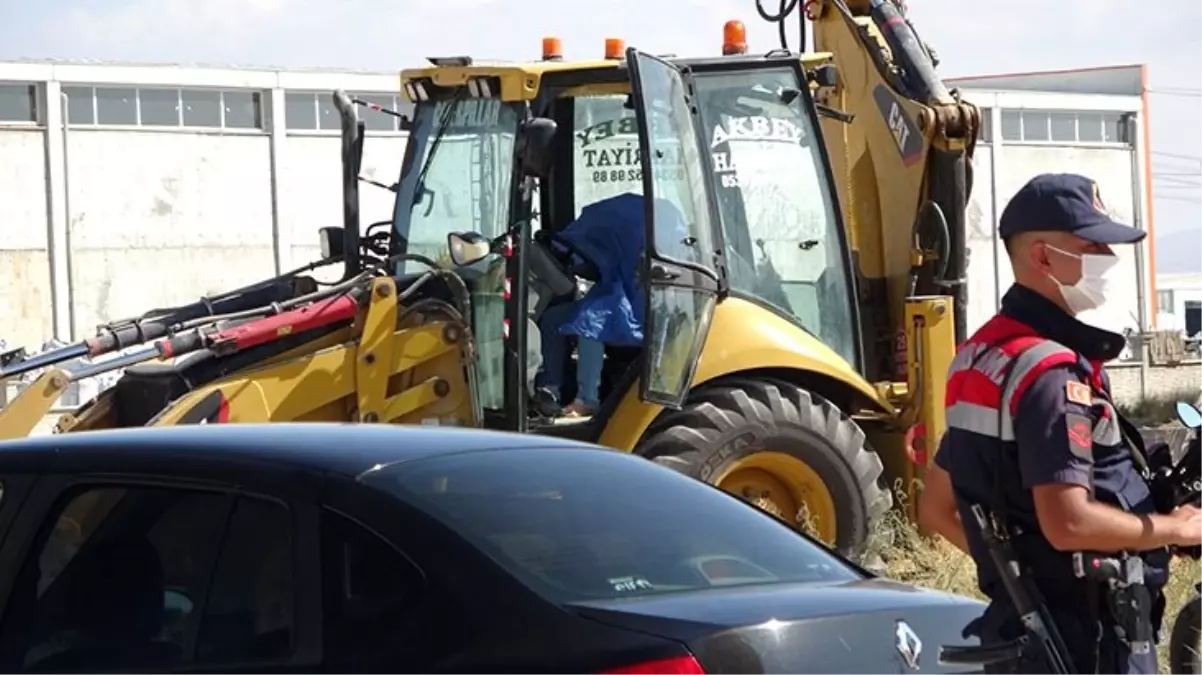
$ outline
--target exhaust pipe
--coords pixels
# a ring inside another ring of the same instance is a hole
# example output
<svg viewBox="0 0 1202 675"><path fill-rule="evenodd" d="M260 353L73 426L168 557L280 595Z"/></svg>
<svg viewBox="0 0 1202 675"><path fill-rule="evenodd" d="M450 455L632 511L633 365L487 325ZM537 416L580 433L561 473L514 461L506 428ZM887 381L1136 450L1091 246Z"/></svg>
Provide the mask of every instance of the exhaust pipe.
<svg viewBox="0 0 1202 675"><path fill-rule="evenodd" d="M360 249L359 176L362 160L364 124L358 117L357 107L344 90L336 90L333 95L335 106L340 115L341 127L341 153L343 192L343 226L345 270L343 280L349 280L361 272Z"/></svg>

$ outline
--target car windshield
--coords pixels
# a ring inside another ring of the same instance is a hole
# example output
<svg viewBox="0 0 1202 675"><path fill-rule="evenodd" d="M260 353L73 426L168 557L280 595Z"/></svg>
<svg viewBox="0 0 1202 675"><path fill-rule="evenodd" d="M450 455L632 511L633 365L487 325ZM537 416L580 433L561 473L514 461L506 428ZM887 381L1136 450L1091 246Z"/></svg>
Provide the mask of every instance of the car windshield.
<svg viewBox="0 0 1202 675"><path fill-rule="evenodd" d="M825 549L760 510L706 484L640 458L611 451L571 448L528 448L454 454L402 464L369 474L364 480L411 501L454 530L536 590L559 602L631 597L738 585L839 581L860 578L859 572Z"/></svg>

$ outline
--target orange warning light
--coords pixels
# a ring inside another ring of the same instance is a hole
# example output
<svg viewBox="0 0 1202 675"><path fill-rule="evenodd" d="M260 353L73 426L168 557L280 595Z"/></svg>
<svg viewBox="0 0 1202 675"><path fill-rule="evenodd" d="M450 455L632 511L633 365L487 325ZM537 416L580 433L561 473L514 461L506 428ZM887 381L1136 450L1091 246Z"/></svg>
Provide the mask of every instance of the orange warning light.
<svg viewBox="0 0 1202 675"><path fill-rule="evenodd" d="M619 60L624 57L625 45L623 40L618 38L606 38L605 43L605 59L610 60Z"/></svg>
<svg viewBox="0 0 1202 675"><path fill-rule="evenodd" d="M563 58L562 43L558 37L544 37L542 40L542 60L559 60Z"/></svg>
<svg viewBox="0 0 1202 675"><path fill-rule="evenodd" d="M723 30L723 55L742 54L746 53L747 49L746 27L742 21L736 20L732 20L725 23Z"/></svg>

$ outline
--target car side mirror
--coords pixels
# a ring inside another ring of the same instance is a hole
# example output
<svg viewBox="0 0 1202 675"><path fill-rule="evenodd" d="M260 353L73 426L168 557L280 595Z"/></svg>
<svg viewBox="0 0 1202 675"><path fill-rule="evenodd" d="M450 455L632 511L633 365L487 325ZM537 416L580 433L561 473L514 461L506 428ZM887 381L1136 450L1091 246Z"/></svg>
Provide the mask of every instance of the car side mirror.
<svg viewBox="0 0 1202 675"><path fill-rule="evenodd" d="M536 117L526 121L523 125L520 134L518 153L524 173L531 176L544 177L549 167L552 155L551 150L552 142L557 132L557 123L552 119L540 117Z"/></svg>
<svg viewBox="0 0 1202 675"><path fill-rule="evenodd" d="M492 251L492 243L489 239L478 233L473 232L453 233L447 235L448 250L451 260L455 266L459 267L471 265L487 257Z"/></svg>
<svg viewBox="0 0 1202 675"><path fill-rule="evenodd" d="M1202 427L1202 413L1193 405L1184 401L1178 401L1176 405L1176 412L1178 417L1187 428L1193 429Z"/></svg>

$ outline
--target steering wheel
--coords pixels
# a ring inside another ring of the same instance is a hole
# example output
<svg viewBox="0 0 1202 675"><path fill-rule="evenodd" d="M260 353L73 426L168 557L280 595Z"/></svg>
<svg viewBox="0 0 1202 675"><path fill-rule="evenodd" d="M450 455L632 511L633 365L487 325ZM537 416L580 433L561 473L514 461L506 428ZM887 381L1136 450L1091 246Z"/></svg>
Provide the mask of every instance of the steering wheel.
<svg viewBox="0 0 1202 675"><path fill-rule="evenodd" d="M540 230L534 234L534 241L544 248L553 259L560 263L561 267L569 273L595 282L599 280L600 273L595 263L580 248L557 233L551 233L544 230ZM566 255L559 253L555 250L555 244L561 245L569 251ZM577 258L580 262L572 263Z"/></svg>

